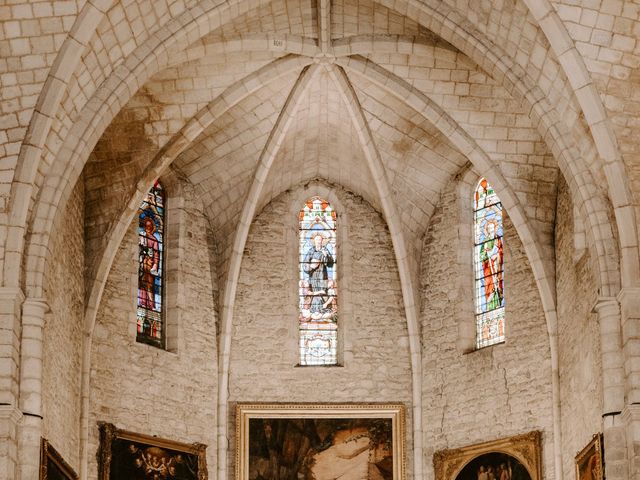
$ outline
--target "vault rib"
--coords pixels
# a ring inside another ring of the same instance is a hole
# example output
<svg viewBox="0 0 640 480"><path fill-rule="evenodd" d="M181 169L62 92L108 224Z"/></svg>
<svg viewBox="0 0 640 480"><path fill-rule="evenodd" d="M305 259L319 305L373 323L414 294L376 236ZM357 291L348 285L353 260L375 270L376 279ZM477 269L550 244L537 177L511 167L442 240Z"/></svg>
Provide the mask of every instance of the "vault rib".
<svg viewBox="0 0 640 480"><path fill-rule="evenodd" d="M555 276L549 264L545 261L534 231L523 207L499 168L469 134L435 102L429 97L413 87L407 82L385 69L361 57L355 56L336 60L336 64L365 77L408 105L427 119L444 135L449 138L453 145L472 162L481 175L491 179L492 184L499 188L502 201L523 244L534 275L544 309L552 361L552 393L554 409L553 414L555 455L559 455L561 442L559 388L558 335L555 289Z"/></svg>
<svg viewBox="0 0 640 480"><path fill-rule="evenodd" d="M331 48L331 33L330 29L331 23L330 0L317 0L318 20L318 43L322 54L328 54Z"/></svg>
<svg viewBox="0 0 640 480"><path fill-rule="evenodd" d="M294 85L261 153L251 186L246 198L234 237L233 249L231 257L221 305L222 309L219 348L218 422L217 433L218 443L218 478L227 478L227 453L228 449L227 440L229 384L229 371L232 327L236 293L244 249L252 221L255 214L259 198L274 160L292 123L301 100L320 66L315 64L305 68L302 72Z"/></svg>
<svg viewBox="0 0 640 480"><path fill-rule="evenodd" d="M311 61L307 58L291 55L277 59L243 78L227 88L222 94L213 100L189 120L158 152L138 180L135 192L124 209L117 218L117 222L108 234L107 246L102 250L103 254L97 263L96 269L89 274L90 287L84 317L84 327L81 380L81 397L80 442L83 447L83 455L87 455L86 447L89 436L89 407L91 347L92 336L98 310L108 275L120 244L136 213L141 202L155 180L204 130L232 108L269 82L276 81L286 75L307 66Z"/></svg>
<svg viewBox="0 0 640 480"><path fill-rule="evenodd" d="M385 218L390 232L399 273L409 340L412 374L412 407L414 463L414 478L422 478L423 467L422 436L422 363L420 333L418 314L417 292L412 277L406 245L399 216L381 157L373 138L372 134L355 92L346 74L341 67L329 66L329 72L346 106L358 135L371 175L375 182Z"/></svg>

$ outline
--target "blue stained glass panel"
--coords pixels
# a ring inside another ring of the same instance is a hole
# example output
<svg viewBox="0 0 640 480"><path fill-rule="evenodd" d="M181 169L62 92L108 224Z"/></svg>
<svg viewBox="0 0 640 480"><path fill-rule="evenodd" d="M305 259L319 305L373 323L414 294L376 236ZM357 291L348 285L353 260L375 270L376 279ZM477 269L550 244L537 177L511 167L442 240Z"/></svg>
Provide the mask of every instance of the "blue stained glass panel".
<svg viewBox="0 0 640 480"><path fill-rule="evenodd" d="M327 201L319 197L311 197L305 203L299 214L299 317L300 339L300 365L329 365L337 363L337 328L338 314L336 236L336 212Z"/></svg>
<svg viewBox="0 0 640 480"><path fill-rule="evenodd" d="M165 212L165 195L161 184L156 181L138 210L138 289L137 312L137 341L150 344L163 348L164 344L163 303L164 224Z"/></svg>
<svg viewBox="0 0 640 480"><path fill-rule="evenodd" d="M476 346L480 348L505 341L505 309L504 286L504 261L503 218L502 205L492 186L484 178L479 181L475 192L474 203L474 244L475 301L476 325L477 329Z"/></svg>

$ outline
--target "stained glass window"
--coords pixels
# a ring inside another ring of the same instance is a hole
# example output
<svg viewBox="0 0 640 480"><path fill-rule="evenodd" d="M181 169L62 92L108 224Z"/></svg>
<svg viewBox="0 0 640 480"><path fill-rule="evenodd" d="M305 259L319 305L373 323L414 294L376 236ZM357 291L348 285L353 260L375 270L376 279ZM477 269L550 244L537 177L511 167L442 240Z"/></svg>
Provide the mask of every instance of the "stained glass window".
<svg viewBox="0 0 640 480"><path fill-rule="evenodd" d="M137 334L137 341L164 348L163 310L163 280L164 260L163 256L164 236L165 202L165 193L160 183L156 181L138 210L138 243L139 247L138 266Z"/></svg>
<svg viewBox="0 0 640 480"><path fill-rule="evenodd" d="M319 197L311 197L305 203L299 214L299 307L300 365L337 365L337 322L338 321L336 271L336 212L327 201Z"/></svg>
<svg viewBox="0 0 640 480"><path fill-rule="evenodd" d="M474 233L475 295L476 333L476 347L481 348L505 341L505 310L503 268L503 252L504 246L502 205L492 186L483 177L478 183L475 193L474 206Z"/></svg>

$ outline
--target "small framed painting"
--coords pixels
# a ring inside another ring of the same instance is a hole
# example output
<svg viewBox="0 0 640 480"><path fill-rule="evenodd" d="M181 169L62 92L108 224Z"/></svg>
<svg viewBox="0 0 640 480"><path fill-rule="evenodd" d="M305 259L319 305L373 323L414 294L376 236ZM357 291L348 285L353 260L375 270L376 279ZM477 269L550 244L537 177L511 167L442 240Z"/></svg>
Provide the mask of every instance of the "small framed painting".
<svg viewBox="0 0 640 480"><path fill-rule="evenodd" d="M39 480L78 480L78 476L65 460L62 457L59 453L46 439L42 438L41 441L40 468L40 473Z"/></svg>
<svg viewBox="0 0 640 480"><path fill-rule="evenodd" d="M206 455L206 446L198 443L189 444L122 430L117 428L112 424L99 422L100 432L100 444L98 458L99 480L207 480Z"/></svg>
<svg viewBox="0 0 640 480"><path fill-rule="evenodd" d="M534 431L526 434L486 442L456 449L438 451L434 455L435 480L542 480L541 465L541 432Z"/></svg>
<svg viewBox="0 0 640 480"><path fill-rule="evenodd" d="M364 480L405 480L405 411L402 404L240 404L236 408L236 480L274 480L286 478L305 479L356 478Z"/></svg>
<svg viewBox="0 0 640 480"><path fill-rule="evenodd" d="M576 480L604 480L603 449L602 434L594 434L592 440L575 456L576 472Z"/></svg>

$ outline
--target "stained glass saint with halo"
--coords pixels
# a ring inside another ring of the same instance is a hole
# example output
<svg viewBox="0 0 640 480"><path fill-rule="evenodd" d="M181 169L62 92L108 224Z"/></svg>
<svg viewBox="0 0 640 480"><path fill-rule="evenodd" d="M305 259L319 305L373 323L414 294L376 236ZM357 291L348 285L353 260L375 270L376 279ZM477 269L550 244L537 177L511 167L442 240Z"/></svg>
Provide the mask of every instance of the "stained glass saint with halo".
<svg viewBox="0 0 640 480"><path fill-rule="evenodd" d="M505 310L504 287L504 269L503 211L501 202L493 188L486 179L482 177L477 185L474 198L474 245L475 287L476 343L476 348L481 348L505 341Z"/></svg>
<svg viewBox="0 0 640 480"><path fill-rule="evenodd" d="M138 290L137 313L137 341L164 348L163 302L163 263L165 211L165 193L160 183L156 181L141 204L138 213Z"/></svg>
<svg viewBox="0 0 640 480"><path fill-rule="evenodd" d="M338 328L336 242L336 213L328 201L315 195L307 200L299 213L299 305L300 365L337 365L337 332Z"/></svg>

